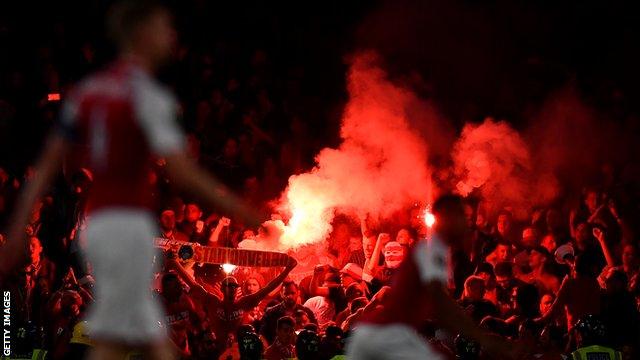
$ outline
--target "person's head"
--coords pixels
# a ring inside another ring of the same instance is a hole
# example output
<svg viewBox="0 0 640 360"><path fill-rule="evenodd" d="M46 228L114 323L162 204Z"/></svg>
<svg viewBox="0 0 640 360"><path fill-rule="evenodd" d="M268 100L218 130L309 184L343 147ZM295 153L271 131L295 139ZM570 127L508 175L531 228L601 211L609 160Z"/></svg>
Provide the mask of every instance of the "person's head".
<svg viewBox="0 0 640 360"><path fill-rule="evenodd" d="M340 280L342 287L346 289L348 286L361 280L363 271L361 267L354 263L347 263L344 267L340 272Z"/></svg>
<svg viewBox="0 0 640 360"><path fill-rule="evenodd" d="M362 287L359 283L355 283L350 284L345 290L345 296L348 302L352 301L353 299L361 297L365 295L364 291Z"/></svg>
<svg viewBox="0 0 640 360"><path fill-rule="evenodd" d="M503 262L508 260L509 258L509 254L510 246L508 243L504 242L499 242L493 252L493 254L498 262Z"/></svg>
<svg viewBox="0 0 640 360"><path fill-rule="evenodd" d="M622 264L625 269L635 269L640 265L640 261L638 253L638 248L632 244L627 244L623 247L622 258Z"/></svg>
<svg viewBox="0 0 640 360"><path fill-rule="evenodd" d="M500 287L506 288L513 278L513 264L509 262L501 262L496 264L495 269L496 282Z"/></svg>
<svg viewBox="0 0 640 360"><path fill-rule="evenodd" d="M202 211L200 209L197 204L191 203L185 206L185 220L190 223L194 223L198 220L199 220L202 215Z"/></svg>
<svg viewBox="0 0 640 360"><path fill-rule="evenodd" d="M243 289L243 295L248 295L253 294L259 291L262 287L259 281L256 277L249 277L244 281L242 291Z"/></svg>
<svg viewBox="0 0 640 360"><path fill-rule="evenodd" d="M536 229L532 227L529 227L523 230L523 231L521 243L526 248L533 248L538 245Z"/></svg>
<svg viewBox="0 0 640 360"><path fill-rule="evenodd" d="M165 298L171 301L177 300L181 295L183 291L182 285L176 273L172 272L168 272L163 275L161 281L162 293Z"/></svg>
<svg viewBox="0 0 640 360"><path fill-rule="evenodd" d="M34 263L40 260L43 248L40 241L37 237L33 236L31 236L28 243L29 247L29 253L31 262Z"/></svg>
<svg viewBox="0 0 640 360"><path fill-rule="evenodd" d="M297 358L300 360L316 360L321 358L320 345L320 338L317 333L306 329L300 332L297 336L295 347Z"/></svg>
<svg viewBox="0 0 640 360"><path fill-rule="evenodd" d="M468 228L474 228L476 224L476 213L474 205L470 203L468 201L464 203L464 212L467 225Z"/></svg>
<svg viewBox="0 0 640 360"><path fill-rule="evenodd" d="M463 297L470 300L474 301L478 301L483 299L485 291L485 282L481 277L477 276L471 276L466 279L464 286L464 290Z"/></svg>
<svg viewBox="0 0 640 360"><path fill-rule="evenodd" d="M497 221L496 225L498 233L505 237L507 236L510 230L512 222L512 216L510 212L505 210L503 210L498 214Z"/></svg>
<svg viewBox="0 0 640 360"><path fill-rule="evenodd" d="M160 218L160 226L162 230L166 232L174 230L175 228L176 221L175 217L175 213L172 209L167 209L162 212Z"/></svg>
<svg viewBox="0 0 640 360"><path fill-rule="evenodd" d="M513 288L512 293L512 300L515 310L522 315L526 317L531 318L535 317L539 315L539 294L537 289L534 285L528 284L523 284Z"/></svg>
<svg viewBox="0 0 640 360"><path fill-rule="evenodd" d="M363 249L363 246L361 238L353 236L353 237L350 238L349 243L349 250L352 251L357 251Z"/></svg>
<svg viewBox="0 0 640 360"><path fill-rule="evenodd" d="M254 239L256 236L255 231L251 229L247 229L243 231L243 234L242 239Z"/></svg>
<svg viewBox="0 0 640 360"><path fill-rule="evenodd" d="M288 316L285 316L277 319L276 334L277 339L283 344L286 345L293 345L295 341L295 321L292 317Z"/></svg>
<svg viewBox="0 0 640 360"><path fill-rule="evenodd" d="M408 247L412 246L415 240L409 229L404 228L399 230L396 236L396 242L403 246Z"/></svg>
<svg viewBox="0 0 640 360"><path fill-rule="evenodd" d="M253 332L244 334L241 338L237 339L240 356L240 360L251 360L262 359L264 346L261 340L258 335Z"/></svg>
<svg viewBox="0 0 640 360"><path fill-rule="evenodd" d="M458 195L448 195L444 195L437 199L433 205L433 214L437 220L434 225L435 232L448 244L459 248L466 232L467 226L462 198Z"/></svg>
<svg viewBox="0 0 640 360"><path fill-rule="evenodd" d="M575 239L577 250L584 251L592 247L594 240L592 233L592 227L588 223L584 222L578 225L576 231Z"/></svg>
<svg viewBox="0 0 640 360"><path fill-rule="evenodd" d="M405 248L398 243L394 241L390 241L385 245L384 250L384 255L385 267L393 269L398 268L404 259L405 255Z"/></svg>
<svg viewBox="0 0 640 360"><path fill-rule="evenodd" d="M369 304L369 300L365 297L364 296L353 299L349 305L349 310L351 314L355 314L359 309L363 308L367 305Z"/></svg>
<svg viewBox="0 0 640 360"><path fill-rule="evenodd" d="M485 262L478 264L473 274L483 279L485 283L485 288L493 288L495 285L495 275L493 267L491 264Z"/></svg>
<svg viewBox="0 0 640 360"><path fill-rule="evenodd" d="M475 360L480 358L481 348L480 344L472 340L466 339L462 334L458 334L454 340L455 351L455 355L456 359L461 360Z"/></svg>
<svg viewBox="0 0 640 360"><path fill-rule="evenodd" d="M224 278L224 272L220 265L214 264L204 264L194 266L194 277L201 283L212 285L220 281Z"/></svg>
<svg viewBox="0 0 640 360"><path fill-rule="evenodd" d="M82 298L77 291L71 290L65 290L61 298L60 306L63 315L71 317L76 318L80 315L80 310L83 303Z"/></svg>
<svg viewBox="0 0 640 360"><path fill-rule="evenodd" d="M285 281L282 286L281 291L281 296L286 307L292 308L296 305L299 295L299 291L298 286L295 282L291 281Z"/></svg>
<svg viewBox="0 0 640 360"><path fill-rule="evenodd" d="M171 56L176 44L176 35L169 10L158 2L151 0L123 0L113 5L107 16L107 32L122 53L132 54L141 58L152 67L156 68L164 64Z"/></svg>
<svg viewBox="0 0 640 360"><path fill-rule="evenodd" d="M340 274L332 269L331 269L326 273L325 273L322 286L327 287L329 288L332 293L333 293L333 291L342 289Z"/></svg>
<svg viewBox="0 0 640 360"><path fill-rule="evenodd" d="M597 316L591 315L587 315L578 320L574 327L576 341L579 347L584 347L594 345L603 345L606 340L607 330L604 323Z"/></svg>
<svg viewBox="0 0 640 360"><path fill-rule="evenodd" d="M238 282L234 276L228 276L222 280L221 285L221 290L223 294L225 301L234 301L236 296L236 292L239 286Z"/></svg>
<svg viewBox="0 0 640 360"><path fill-rule="evenodd" d="M214 357L218 351L216 341L216 337L215 332L208 328L202 332L201 340L197 342L197 351L200 356L209 357Z"/></svg>
<svg viewBox="0 0 640 360"><path fill-rule="evenodd" d="M539 308L540 314L544 315L545 314L549 311L555 299L555 295L552 293L545 293L540 299L540 303Z"/></svg>
<svg viewBox="0 0 640 360"><path fill-rule="evenodd" d="M296 310L295 315L294 313L296 325L296 330L302 329L306 326L311 323L311 321L307 313L303 310Z"/></svg>
<svg viewBox="0 0 640 360"><path fill-rule="evenodd" d="M531 248L529 255L529 265L533 270L540 268L545 261L550 258L550 254L547 249L541 246Z"/></svg>
<svg viewBox="0 0 640 360"><path fill-rule="evenodd" d="M371 258L375 249L376 239L374 236L363 236L362 243L363 241L363 249L365 256L367 259Z"/></svg>
<svg viewBox="0 0 640 360"><path fill-rule="evenodd" d="M542 240L540 245L545 248L551 253L553 253L557 247L557 243L554 235L550 233L550 234L545 235Z"/></svg>
<svg viewBox="0 0 640 360"><path fill-rule="evenodd" d="M584 199L584 204L589 211L591 213L595 212L599 204L599 194L597 190L592 188L591 189L587 189L585 192Z"/></svg>

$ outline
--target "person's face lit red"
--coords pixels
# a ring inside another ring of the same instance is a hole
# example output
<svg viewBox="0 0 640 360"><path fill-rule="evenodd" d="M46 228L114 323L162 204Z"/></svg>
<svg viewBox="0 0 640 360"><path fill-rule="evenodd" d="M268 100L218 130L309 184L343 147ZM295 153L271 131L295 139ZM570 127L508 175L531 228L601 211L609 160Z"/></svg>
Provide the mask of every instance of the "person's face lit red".
<svg viewBox="0 0 640 360"><path fill-rule="evenodd" d="M190 204L186 206L185 211L185 220L188 222L193 223L200 219L201 213L201 212L197 205L193 204Z"/></svg>
<svg viewBox="0 0 640 360"><path fill-rule="evenodd" d="M175 227L175 221L176 223L175 214L172 210L167 210L163 212L162 212L160 221L162 230L167 231L173 230Z"/></svg>
<svg viewBox="0 0 640 360"><path fill-rule="evenodd" d="M38 238L32 236L29 240L29 250L32 261L35 260L39 259L42 251L42 246Z"/></svg>
<svg viewBox="0 0 640 360"><path fill-rule="evenodd" d="M553 296L549 294L544 294L546 295L543 295L540 301L540 313L542 314L546 314L549 310L553 304L554 298Z"/></svg>
<svg viewBox="0 0 640 360"><path fill-rule="evenodd" d="M298 288L292 285L288 285L282 288L282 292L281 294L285 303L288 307L292 307L296 304L298 296Z"/></svg>
<svg viewBox="0 0 640 360"><path fill-rule="evenodd" d="M547 249L550 253L554 252L557 246L556 247L556 242L554 236L549 234L544 237L540 245Z"/></svg>
<svg viewBox="0 0 640 360"><path fill-rule="evenodd" d="M364 237L363 240L363 248L365 256L368 260L373 254L373 252L375 248L375 241L376 241L375 237Z"/></svg>
<svg viewBox="0 0 640 360"><path fill-rule="evenodd" d="M398 231L396 238L396 242L404 246L410 246L413 244L414 240L411 236L410 232L406 229L402 229Z"/></svg>
<svg viewBox="0 0 640 360"><path fill-rule="evenodd" d="M508 215L503 214L498 216L497 223L497 229L499 233L503 236L507 236L506 235L509 230L510 224L510 220L508 216Z"/></svg>
<svg viewBox="0 0 640 360"><path fill-rule="evenodd" d="M509 253L509 247L505 245L499 244L501 245L498 245L495 251L496 251L496 259L501 262L507 260Z"/></svg>
<svg viewBox="0 0 640 360"><path fill-rule="evenodd" d="M245 295L252 294L253 294L259 291L260 287L259 283L256 279L250 278L245 283Z"/></svg>
<svg viewBox="0 0 640 360"><path fill-rule="evenodd" d="M586 194L585 200L585 204L591 214L592 213L597 209L598 203L598 196L597 192L593 191L591 191Z"/></svg>

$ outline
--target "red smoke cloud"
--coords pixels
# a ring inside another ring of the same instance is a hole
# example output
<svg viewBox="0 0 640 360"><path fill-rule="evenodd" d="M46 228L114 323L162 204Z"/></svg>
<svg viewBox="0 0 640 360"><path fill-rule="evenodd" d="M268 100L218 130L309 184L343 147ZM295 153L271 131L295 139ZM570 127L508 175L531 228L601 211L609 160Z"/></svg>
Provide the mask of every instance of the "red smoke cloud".
<svg viewBox="0 0 640 360"><path fill-rule="evenodd" d="M325 148L316 156L316 166L310 172L292 176L280 202L280 210L290 216L280 238L281 250L318 242L326 238L331 230L331 222L336 211L361 216L368 214L374 217L386 217L417 200L427 200L430 195L430 173L427 162L427 147L423 140L410 128L407 113L419 100L410 90L390 82L378 63L379 59L374 53L366 52L352 57L347 81L350 98L344 110L341 131L342 144L336 149Z"/></svg>
<svg viewBox="0 0 640 360"><path fill-rule="evenodd" d="M502 208L511 208L518 219L526 217L528 211L532 206L545 204L554 199L557 194L558 188L554 177L550 174L541 170L534 169L529 147L518 133L505 122L496 122L491 119L487 119L480 125L466 124L460 137L454 146L452 157L454 164L454 172L457 182L455 187L461 195L466 196L477 189L481 195L484 207L488 212L494 214Z"/></svg>

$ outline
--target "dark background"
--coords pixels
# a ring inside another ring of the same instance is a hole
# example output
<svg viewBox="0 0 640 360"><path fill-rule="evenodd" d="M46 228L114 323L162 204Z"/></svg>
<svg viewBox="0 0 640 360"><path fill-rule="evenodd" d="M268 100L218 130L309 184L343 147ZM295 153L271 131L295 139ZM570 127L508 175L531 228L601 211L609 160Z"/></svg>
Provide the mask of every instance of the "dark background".
<svg viewBox="0 0 640 360"><path fill-rule="evenodd" d="M258 89L252 89L252 77L260 71L263 83L273 101L286 109L287 116L276 117L272 125L275 133L287 133L289 114L299 116L316 138L306 156L310 159L319 147L336 144L341 107L345 101L345 57L359 48L374 48L380 52L392 77L420 77L416 91L426 98L432 98L447 117L459 127L466 121L477 121L488 115L509 119L516 127L522 126L530 111L538 106L553 92L569 83L578 89L580 97L589 105L611 114L606 121L620 121L637 115L640 95L638 66L640 58L638 3L631 1L528 1L522 0L468 1L362 1L200 1L172 1L181 43L180 60L164 71L161 78L175 89L184 105L183 123L186 129L193 131L196 104L214 88L224 89L230 79L237 79L245 90L237 103L250 103ZM100 67L113 57L113 50L103 36L103 17L110 1L11 1L0 4L0 165L19 175L38 151L44 134L54 120L57 104L44 101L48 92L62 92L87 72ZM252 62L258 50L267 56L258 71Z"/></svg>

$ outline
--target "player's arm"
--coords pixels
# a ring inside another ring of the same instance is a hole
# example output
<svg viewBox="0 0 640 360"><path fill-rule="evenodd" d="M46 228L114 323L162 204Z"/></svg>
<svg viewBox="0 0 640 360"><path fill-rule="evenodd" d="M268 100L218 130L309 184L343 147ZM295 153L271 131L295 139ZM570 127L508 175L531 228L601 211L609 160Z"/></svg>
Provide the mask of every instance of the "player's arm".
<svg viewBox="0 0 640 360"><path fill-rule="evenodd" d="M166 160L166 170L169 177L177 186L206 202L234 216L242 219L250 226L258 226L260 222L258 216L220 182L201 168L192 160L187 157L185 151L186 143L184 135L176 121L177 103L170 93L160 88L152 82L146 81L140 81L134 84L135 89L134 100L136 117L154 154Z"/></svg>
<svg viewBox="0 0 640 360"><path fill-rule="evenodd" d="M520 357L520 348L498 337L490 335L482 331L448 294L443 284L437 281L431 281L425 285L433 301L434 309L434 313L437 317L438 324L451 333L460 333L469 338L476 340L482 347L495 356L499 357L504 356L515 359Z"/></svg>
<svg viewBox="0 0 640 360"><path fill-rule="evenodd" d="M180 188L204 200L208 203L219 208L223 211L244 220L247 226L252 227L258 227L261 222L259 216L220 182L198 166L182 152L175 152L165 156L166 160L166 169L169 176L176 184Z"/></svg>
<svg viewBox="0 0 640 360"><path fill-rule="evenodd" d="M275 278L271 280L268 284L254 294L244 296L238 300L240 307L251 307L255 306L264 298L283 282L289 273L294 269L298 262L290 256L287 265L283 271Z"/></svg>
<svg viewBox="0 0 640 360"><path fill-rule="evenodd" d="M35 165L35 175L32 180L28 181L24 189L21 193L16 204L13 217L10 222L7 237L7 243L1 248L0 255L0 273L5 273L9 271L25 258L26 254L25 229L31 212L36 200L40 198L47 187L60 168L63 158L69 147L67 140L55 132L47 139L43 152Z"/></svg>

